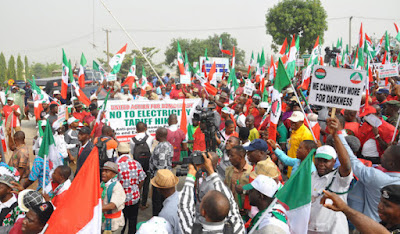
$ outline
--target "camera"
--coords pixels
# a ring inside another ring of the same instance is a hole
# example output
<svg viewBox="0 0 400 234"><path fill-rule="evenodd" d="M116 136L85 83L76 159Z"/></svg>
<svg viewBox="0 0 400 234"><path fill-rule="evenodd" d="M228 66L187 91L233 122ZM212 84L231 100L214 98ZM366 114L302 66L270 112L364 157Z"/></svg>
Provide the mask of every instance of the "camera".
<svg viewBox="0 0 400 234"><path fill-rule="evenodd" d="M326 52L324 59L325 63L328 63L329 64L331 59L336 59L336 56L341 53L341 49L334 47L333 46L332 50L328 47L325 48L325 54Z"/></svg>
<svg viewBox="0 0 400 234"><path fill-rule="evenodd" d="M195 165L199 165L204 163L203 153L200 151L194 151L189 157L183 158L183 161L181 162L175 162L176 164L180 164L182 168L178 168L176 171L176 176L186 176L188 172L188 165L191 164Z"/></svg>
<svg viewBox="0 0 400 234"><path fill-rule="evenodd" d="M213 108L202 108L199 106L196 107L196 113L194 114L194 118L200 121L200 125L201 131L205 134L206 150L209 152L215 152L217 147L217 144L215 136L217 134L221 135L219 132L218 126L216 126L214 113Z"/></svg>

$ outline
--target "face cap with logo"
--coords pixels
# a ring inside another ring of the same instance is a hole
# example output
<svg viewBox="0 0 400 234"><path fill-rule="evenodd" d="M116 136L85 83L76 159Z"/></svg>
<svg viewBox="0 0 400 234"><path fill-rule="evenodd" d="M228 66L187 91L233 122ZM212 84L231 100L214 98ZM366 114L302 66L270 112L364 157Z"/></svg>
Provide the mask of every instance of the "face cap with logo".
<svg viewBox="0 0 400 234"><path fill-rule="evenodd" d="M243 186L243 190L249 190L254 189L258 191L264 195L270 198L272 198L275 194L278 189L278 185L275 181L275 180L267 176L263 175L259 175L249 184L247 184Z"/></svg>
<svg viewBox="0 0 400 234"><path fill-rule="evenodd" d="M392 185L388 185L382 188L381 191L381 196L387 200L396 204L400 205L400 185L394 184Z"/></svg>
<svg viewBox="0 0 400 234"><path fill-rule="evenodd" d="M302 112L300 111L294 111L290 117L288 119L293 122L303 122L304 120L304 116Z"/></svg>
<svg viewBox="0 0 400 234"><path fill-rule="evenodd" d="M326 145L319 147L316 151L315 159L316 158L322 158L328 160L335 159L336 161L337 155L337 154L335 150L332 146Z"/></svg>
<svg viewBox="0 0 400 234"><path fill-rule="evenodd" d="M268 149L268 145L264 140L260 139L254 139L249 145L243 148L247 151L253 151L258 150L266 152Z"/></svg>

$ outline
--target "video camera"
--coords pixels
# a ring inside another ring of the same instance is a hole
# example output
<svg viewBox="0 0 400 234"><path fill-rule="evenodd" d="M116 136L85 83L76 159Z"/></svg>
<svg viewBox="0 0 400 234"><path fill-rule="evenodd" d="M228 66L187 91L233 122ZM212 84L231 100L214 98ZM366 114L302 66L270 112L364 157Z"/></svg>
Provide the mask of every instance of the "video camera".
<svg viewBox="0 0 400 234"><path fill-rule="evenodd" d="M188 168L189 164L198 165L204 164L204 160L203 153L200 151L194 151L189 157L185 157L182 162L174 162L175 164L179 164L182 166L179 168L177 168L176 172L176 176L186 176L188 172Z"/></svg>
<svg viewBox="0 0 400 234"><path fill-rule="evenodd" d="M332 50L328 47L325 48L325 54L326 52L324 59L325 63L328 63L329 64L331 59L336 59L336 56L341 53L341 49L334 47L333 46Z"/></svg>
<svg viewBox="0 0 400 234"><path fill-rule="evenodd" d="M215 136L217 134L220 136L222 136L219 131L218 126L216 126L215 121L215 116L213 110L213 108L202 108L198 105L196 108L196 113L194 114L194 118L200 121L200 123L201 131L205 134L206 150L209 152L215 152L217 147L217 144Z"/></svg>

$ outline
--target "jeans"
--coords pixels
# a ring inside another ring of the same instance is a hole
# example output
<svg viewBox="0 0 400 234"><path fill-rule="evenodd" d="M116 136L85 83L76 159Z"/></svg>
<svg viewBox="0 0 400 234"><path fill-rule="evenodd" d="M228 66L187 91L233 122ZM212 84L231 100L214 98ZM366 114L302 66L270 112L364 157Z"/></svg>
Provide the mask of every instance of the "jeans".
<svg viewBox="0 0 400 234"><path fill-rule="evenodd" d="M153 216L158 216L163 207L163 203L165 199L162 195L158 190L156 187L152 186L153 191L152 196L152 208Z"/></svg>
<svg viewBox="0 0 400 234"><path fill-rule="evenodd" d="M136 233L136 228L138 213L139 207L139 203L136 203L136 204L128 206L125 206L124 210L123 208L123 212L125 220L125 224L122 230L122 233L125 233L125 230L128 226L128 234L132 234Z"/></svg>

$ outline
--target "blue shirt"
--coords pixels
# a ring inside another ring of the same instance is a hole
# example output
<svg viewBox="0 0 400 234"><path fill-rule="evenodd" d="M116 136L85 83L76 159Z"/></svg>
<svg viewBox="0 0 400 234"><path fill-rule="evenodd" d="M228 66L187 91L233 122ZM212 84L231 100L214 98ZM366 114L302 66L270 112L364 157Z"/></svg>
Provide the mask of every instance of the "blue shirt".
<svg viewBox="0 0 400 234"><path fill-rule="evenodd" d="M39 189L43 187L43 175L44 159L40 157L36 156L38 157L35 157L31 171L29 175L29 179L30 181L34 181L38 180L38 186L36 190L38 191ZM46 166L46 175L45 181L46 185L49 184L50 173L49 162L47 159Z"/></svg>
<svg viewBox="0 0 400 234"><path fill-rule="evenodd" d="M292 170L291 174L293 175L297 170L299 167L301 163L301 160L297 158L292 158L286 155L283 151L278 148L277 148L274 150L275 154L282 163L287 166L292 166ZM312 172L316 171L316 168L313 162L312 167Z"/></svg>
<svg viewBox="0 0 400 234"><path fill-rule="evenodd" d="M177 214L178 213L179 193L178 191L174 191L176 192L164 200L163 204L163 208L160 212L158 216L165 218L171 225L173 228L173 233L175 234L179 234L181 233L179 223L179 218Z"/></svg>
<svg viewBox="0 0 400 234"><path fill-rule="evenodd" d="M356 157L342 134L338 134L340 139L347 151L350 158L352 169L354 174L358 179L356 186L353 190L349 193L348 200L353 200L357 199L357 205L361 212L378 222L380 221L378 213L378 205L380 201L381 194L380 190L387 185L394 184L400 184L400 172L384 172L375 168L366 166Z"/></svg>

